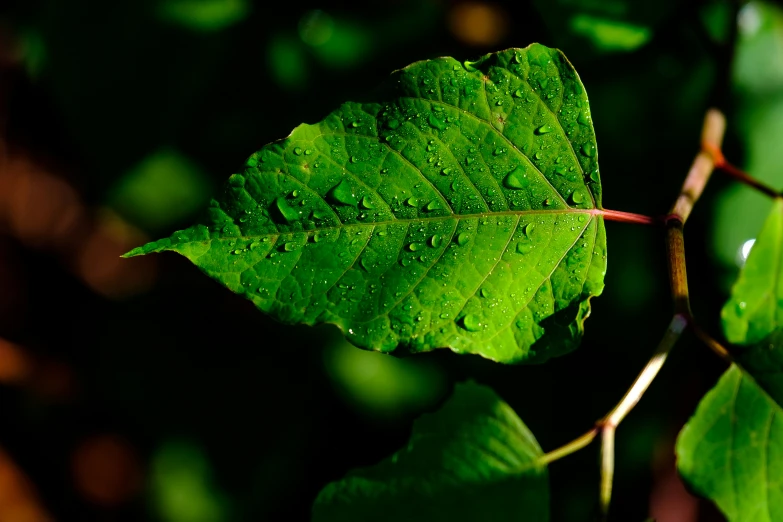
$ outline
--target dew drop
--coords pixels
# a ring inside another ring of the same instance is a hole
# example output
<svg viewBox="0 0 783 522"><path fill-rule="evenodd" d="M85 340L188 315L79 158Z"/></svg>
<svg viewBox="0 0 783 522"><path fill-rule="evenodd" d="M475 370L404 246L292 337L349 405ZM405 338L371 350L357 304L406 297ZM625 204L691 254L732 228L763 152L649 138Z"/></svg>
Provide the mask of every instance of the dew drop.
<svg viewBox="0 0 783 522"><path fill-rule="evenodd" d="M297 155L301 155L303 151L303 149L299 147L297 147L294 149L294 153Z"/></svg>
<svg viewBox="0 0 783 522"><path fill-rule="evenodd" d="M447 167L442 169L441 174L447 176L451 174L452 170L451 168Z"/></svg>
<svg viewBox="0 0 783 522"><path fill-rule="evenodd" d="M446 122L438 117L435 113L430 113L428 120L429 125L439 130L445 130L447 126Z"/></svg>
<svg viewBox="0 0 783 522"><path fill-rule="evenodd" d="M583 203L584 201L584 194L580 191L573 191L575 192L571 195L571 199L573 203L578 204Z"/></svg>
<svg viewBox="0 0 783 522"><path fill-rule="evenodd" d="M420 243L413 242L408 245L408 249L413 252L420 250L424 245Z"/></svg>
<svg viewBox="0 0 783 522"><path fill-rule="evenodd" d="M535 131L535 133L539 135L546 134L551 132L555 129L551 126L552 125L546 124L539 126Z"/></svg>
<svg viewBox="0 0 783 522"><path fill-rule="evenodd" d="M436 248L442 245L443 239L441 235L435 234L435 235L431 236L429 240L429 245L435 248Z"/></svg>
<svg viewBox="0 0 783 522"><path fill-rule="evenodd" d="M584 143L581 148L582 153L586 156L590 157L594 157L596 152L595 147L593 144L588 142L589 143Z"/></svg>
<svg viewBox="0 0 783 522"><path fill-rule="evenodd" d="M418 205L418 199L414 197L411 197L406 200L406 203L408 206L415 207Z"/></svg>
<svg viewBox="0 0 783 522"><path fill-rule="evenodd" d="M479 331L481 327L481 323L478 317L474 314L468 314L462 318L461 323L462 327L466 330L470 332L475 332Z"/></svg>
<svg viewBox="0 0 783 522"><path fill-rule="evenodd" d="M372 202L372 201L368 196L364 196L361 201L361 205L366 209L371 209L375 208L375 206Z"/></svg>
<svg viewBox="0 0 783 522"><path fill-rule="evenodd" d="M284 250L290 252L295 251L300 249L301 247L302 246L297 243L293 242L286 242L284 246Z"/></svg>
<svg viewBox="0 0 783 522"><path fill-rule="evenodd" d="M301 212L291 207L284 198L280 197L281 198L277 198L276 203L277 208L286 221L291 222L298 220L301 216Z"/></svg>
<svg viewBox="0 0 783 522"><path fill-rule="evenodd" d="M329 192L329 196L334 200L339 203L346 205L357 206L357 199L350 184L345 180L343 180Z"/></svg>
<svg viewBox="0 0 783 522"><path fill-rule="evenodd" d="M459 246L464 246L469 240L469 234L465 232L462 232L456 236L456 241Z"/></svg>
<svg viewBox="0 0 783 522"><path fill-rule="evenodd" d="M442 208L440 202L437 200L433 200L427 204L426 208L428 211L432 211L437 210Z"/></svg>
<svg viewBox="0 0 783 522"><path fill-rule="evenodd" d="M504 178L503 183L505 187L513 190L517 190L524 189L526 185L523 181L517 174L519 168L510 173Z"/></svg>

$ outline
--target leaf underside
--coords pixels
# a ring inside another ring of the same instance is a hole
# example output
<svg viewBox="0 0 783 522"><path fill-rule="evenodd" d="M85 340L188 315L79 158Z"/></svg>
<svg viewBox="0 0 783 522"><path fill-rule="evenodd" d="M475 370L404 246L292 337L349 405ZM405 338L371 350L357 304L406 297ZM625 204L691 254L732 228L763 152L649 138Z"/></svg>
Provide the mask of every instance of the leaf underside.
<svg viewBox="0 0 783 522"><path fill-rule="evenodd" d="M450 57L418 62L392 74L372 103L347 103L315 125L300 125L284 140L266 146L249 158L243 173L230 176L221 200L211 202L206 222L129 252L133 255L170 250L186 256L203 271L285 323L335 323L356 346L383 351L425 352L442 346L504 362L541 361L577 347L592 296L601 294L606 266L606 241L601 209L601 190L594 133L585 91L575 71L560 51L534 44L524 49L510 49L462 64Z"/></svg>
<svg viewBox="0 0 783 522"><path fill-rule="evenodd" d="M373 467L351 471L346 477L325 487L316 500L313 510L313 522L392 521L417 521L449 520L454 522L483 520L502 521L528 520L542 522L549 519L549 501L547 468L538 462L542 452L534 437L512 409L490 389L471 383L457 385L454 394L439 411L423 416L415 422L406 447Z"/></svg>
<svg viewBox="0 0 783 522"><path fill-rule="evenodd" d="M698 493L714 501L731 522L771 522L783 520L783 202L777 200L758 237L728 301L721 312L726 336L735 346L731 350L735 363L701 402L694 416L682 431L677 444L678 468L685 481Z"/></svg>

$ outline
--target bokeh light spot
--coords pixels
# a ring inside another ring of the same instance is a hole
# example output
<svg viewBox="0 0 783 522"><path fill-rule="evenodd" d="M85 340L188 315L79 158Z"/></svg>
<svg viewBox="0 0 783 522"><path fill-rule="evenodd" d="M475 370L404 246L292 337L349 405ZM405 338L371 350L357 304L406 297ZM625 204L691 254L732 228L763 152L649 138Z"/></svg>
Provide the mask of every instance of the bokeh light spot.
<svg viewBox="0 0 783 522"><path fill-rule="evenodd" d="M135 449L126 440L114 435L97 435L84 440L76 449L72 456L72 467L75 486L82 496L92 503L107 507L116 506L129 500L139 491L142 481L141 465Z"/></svg>
<svg viewBox="0 0 783 522"><path fill-rule="evenodd" d="M500 7L494 4L479 2L463 2L455 5L450 11L448 17L448 24L449 28L456 38L467 45L488 47L498 44L506 35L508 30L507 15Z"/></svg>
<svg viewBox="0 0 783 522"><path fill-rule="evenodd" d="M319 46L325 44L332 36L334 32L334 23L332 17L326 13L320 10L314 10L305 14L301 19L299 25L299 33L302 40L306 43L313 46Z"/></svg>

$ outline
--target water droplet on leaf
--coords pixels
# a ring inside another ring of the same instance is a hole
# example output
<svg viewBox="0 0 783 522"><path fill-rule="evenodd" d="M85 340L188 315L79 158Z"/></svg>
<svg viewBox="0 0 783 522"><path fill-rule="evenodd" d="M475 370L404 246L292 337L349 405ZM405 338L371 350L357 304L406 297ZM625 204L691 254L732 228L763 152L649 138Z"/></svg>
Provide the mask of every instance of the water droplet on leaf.
<svg viewBox="0 0 783 522"><path fill-rule="evenodd" d="M527 184L523 182L524 177L521 180L517 173L519 169L518 168L510 173L504 178L503 183L505 187L513 190L517 190L524 189Z"/></svg>
<svg viewBox="0 0 783 522"><path fill-rule="evenodd" d="M291 207L284 198L281 197L276 199L276 206L280 213L286 221L291 222L295 221L301 218L301 212Z"/></svg>
<svg viewBox="0 0 783 522"><path fill-rule="evenodd" d="M479 331L481 327L481 323L478 317L474 314L468 314L462 318L461 323L464 329L470 332L475 332Z"/></svg>
<svg viewBox="0 0 783 522"><path fill-rule="evenodd" d="M329 196L334 200L339 203L346 205L357 206L357 199L350 184L345 180L343 180L329 192Z"/></svg>
<svg viewBox="0 0 783 522"><path fill-rule="evenodd" d="M582 153L586 156L591 157L595 156L595 151L596 153L595 146L591 143L586 143L582 145L581 149Z"/></svg>

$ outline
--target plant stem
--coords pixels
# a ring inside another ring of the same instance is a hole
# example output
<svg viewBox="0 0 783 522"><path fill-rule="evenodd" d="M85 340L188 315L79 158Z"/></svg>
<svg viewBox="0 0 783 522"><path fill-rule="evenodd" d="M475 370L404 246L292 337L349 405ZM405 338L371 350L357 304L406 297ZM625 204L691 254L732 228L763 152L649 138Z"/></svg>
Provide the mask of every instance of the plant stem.
<svg viewBox="0 0 783 522"><path fill-rule="evenodd" d="M601 457L601 478L600 497L602 513L606 514L610 505L614 467L614 437L616 428L639 401L657 375L674 345L689 323L689 317L681 314L675 314L653 355L619 403L597 424L601 429L602 442Z"/></svg>
<svg viewBox="0 0 783 522"><path fill-rule="evenodd" d="M736 180L772 198L780 197L780 193L767 185L758 180L724 160L723 164L717 164L716 167Z"/></svg>
<svg viewBox="0 0 783 522"><path fill-rule="evenodd" d="M708 346L711 350L728 363L732 363L734 362L729 352L725 347L706 332L696 323L692 322L689 326L698 338Z"/></svg>
<svg viewBox="0 0 783 522"><path fill-rule="evenodd" d="M605 209L596 209L595 214L603 216L605 220L639 224L652 225L660 224L660 220L653 217L644 215L621 211Z"/></svg>
<svg viewBox="0 0 783 522"><path fill-rule="evenodd" d="M666 233L666 243L667 259L669 271L669 279L675 313L690 317L691 315L684 246L683 223L676 218L668 221Z"/></svg>
<svg viewBox="0 0 783 522"><path fill-rule="evenodd" d="M543 464L548 464L577 451L585 447L591 443L597 435L599 431L599 427L594 427L594 428L576 439L552 451L547 453L540 458L539 462Z"/></svg>
<svg viewBox="0 0 783 522"><path fill-rule="evenodd" d="M612 493L614 466L614 449L615 433L616 427L608 425L603 428L601 433L602 437L601 442L601 459L600 501L601 513L604 519L607 517Z"/></svg>
<svg viewBox="0 0 783 522"><path fill-rule="evenodd" d="M607 415L597 422L594 428L570 442L544 455L540 459L541 463L547 464L562 458L583 448L590 444L598 434L603 432L607 427L614 429L638 402L657 374L675 342L687 325L688 321L687 317L678 314L673 317L664 336L650 360L621 400Z"/></svg>
<svg viewBox="0 0 783 522"><path fill-rule="evenodd" d="M665 333L653 355L619 403L599 422L599 426L617 426L638 402L657 374L675 343L689 323L688 317L677 313L672 319Z"/></svg>
<svg viewBox="0 0 783 522"><path fill-rule="evenodd" d="M696 156L681 189L680 193L669 214L662 219L667 228L666 237L670 280L674 301L674 314L664 335L652 356L618 404L589 431L571 442L542 456L539 462L548 464L585 447L600 433L602 438L600 499L602 511L606 515L611 499L614 465L614 440L616 428L639 401L659 372L669 353L685 329L690 325L696 334L718 353L728 354L717 342L706 334L693 322L690 307L684 249L683 228L696 202L701 195L715 167L715 157L708 151L720 149L726 125L724 115L716 109L709 109L705 116L702 132L702 148ZM609 220L649 224L660 222L656 219L629 213L596 209L594 213L602 215Z"/></svg>
<svg viewBox="0 0 783 522"><path fill-rule="evenodd" d="M716 109L709 109L705 115L702 131L702 150L696 155L679 195L672 208L670 214L674 216L678 216L681 222L685 223L690 214L694 204L700 196L715 166L715 158L706 150L720 150L726 126L725 116Z"/></svg>
<svg viewBox="0 0 783 522"><path fill-rule="evenodd" d="M713 157L715 168L723 172L733 178L737 181L750 187L772 198L776 198L781 196L780 192L754 178L747 173L727 161L720 148L708 143L703 143L703 149Z"/></svg>

